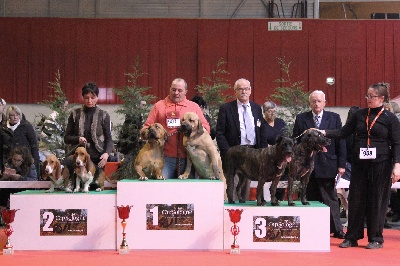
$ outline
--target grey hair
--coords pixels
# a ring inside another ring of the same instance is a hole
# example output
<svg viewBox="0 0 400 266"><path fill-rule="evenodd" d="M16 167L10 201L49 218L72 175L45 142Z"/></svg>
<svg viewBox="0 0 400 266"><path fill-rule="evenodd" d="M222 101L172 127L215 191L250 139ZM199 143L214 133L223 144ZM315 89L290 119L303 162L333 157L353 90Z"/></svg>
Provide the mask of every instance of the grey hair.
<svg viewBox="0 0 400 266"><path fill-rule="evenodd" d="M236 90L239 82L242 81L244 81L248 83L249 84L249 88L251 89L251 85L250 81L244 78L241 78L237 80L236 81L234 85L234 90Z"/></svg>
<svg viewBox="0 0 400 266"><path fill-rule="evenodd" d="M183 82L185 87L185 90L187 90L187 83L184 79L180 78L175 78L172 82L172 83L179 82Z"/></svg>
<svg viewBox="0 0 400 266"><path fill-rule="evenodd" d="M6 105L6 101L2 98L0 98L0 104L4 106Z"/></svg>
<svg viewBox="0 0 400 266"><path fill-rule="evenodd" d="M264 103L262 107L263 111L264 112L265 112L270 109L274 109L278 107L277 106L273 101L268 101Z"/></svg>
<svg viewBox="0 0 400 266"><path fill-rule="evenodd" d="M12 111L15 111L20 117L22 116L22 112L21 109L16 106L11 106L7 108L7 110L6 114L7 118L9 117L9 113Z"/></svg>
<svg viewBox="0 0 400 266"><path fill-rule="evenodd" d="M319 94L323 95L324 100L326 100L325 95L325 93L323 91L319 90L314 90L314 91L310 93L309 97L309 101L310 101L313 94Z"/></svg>

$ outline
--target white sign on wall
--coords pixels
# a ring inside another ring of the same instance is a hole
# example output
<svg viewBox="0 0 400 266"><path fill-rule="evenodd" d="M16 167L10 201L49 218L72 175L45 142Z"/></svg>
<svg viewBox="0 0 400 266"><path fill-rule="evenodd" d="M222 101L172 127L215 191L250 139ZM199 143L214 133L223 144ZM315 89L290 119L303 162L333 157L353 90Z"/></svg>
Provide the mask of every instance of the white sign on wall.
<svg viewBox="0 0 400 266"><path fill-rule="evenodd" d="M268 31L301 31L302 29L302 22L300 21L278 21L276 22L268 22Z"/></svg>

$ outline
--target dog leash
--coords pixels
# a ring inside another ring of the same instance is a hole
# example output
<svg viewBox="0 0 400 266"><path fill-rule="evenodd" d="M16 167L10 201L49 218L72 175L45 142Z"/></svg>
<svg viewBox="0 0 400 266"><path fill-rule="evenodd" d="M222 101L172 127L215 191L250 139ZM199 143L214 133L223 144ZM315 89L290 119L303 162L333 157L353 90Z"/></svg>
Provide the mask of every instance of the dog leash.
<svg viewBox="0 0 400 266"><path fill-rule="evenodd" d="M73 154L75 152L76 148L77 148L82 144L79 143L75 146L66 154L65 155L64 157L66 158ZM85 149L86 147L86 142L85 144Z"/></svg>

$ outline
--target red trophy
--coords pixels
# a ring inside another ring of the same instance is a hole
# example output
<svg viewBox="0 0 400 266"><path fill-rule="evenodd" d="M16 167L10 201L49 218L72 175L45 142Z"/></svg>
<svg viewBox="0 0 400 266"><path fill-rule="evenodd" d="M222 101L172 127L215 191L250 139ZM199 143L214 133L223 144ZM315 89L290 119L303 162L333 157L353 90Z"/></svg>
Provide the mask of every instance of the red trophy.
<svg viewBox="0 0 400 266"><path fill-rule="evenodd" d="M2 220L6 225L4 230L7 237L7 240L5 245L3 249L3 255L11 255L15 252L14 251L13 247L10 242L10 237L13 232L13 228L12 228L11 224L14 220L15 216L15 214L18 209L7 210L7 209L1 211Z"/></svg>
<svg viewBox="0 0 400 266"><path fill-rule="evenodd" d="M121 245L120 244L119 254L128 254L129 252L129 248L126 239L126 235L125 230L127 223L125 220L126 219L130 218L129 217L130 210L132 206L126 205L127 206L120 205L122 206L117 206L118 214L120 219L122 219L121 224L123 229L122 236L123 234L123 239Z"/></svg>
<svg viewBox="0 0 400 266"><path fill-rule="evenodd" d="M230 219L234 224L231 228L231 233L232 233L234 237L234 241L232 245L231 244L230 254L240 254L240 250L239 246L237 242L237 235L238 235L240 231L238 226L235 224L238 223L241 219L241 215L243 211L243 209L239 210L240 209L227 209L227 210L229 213Z"/></svg>

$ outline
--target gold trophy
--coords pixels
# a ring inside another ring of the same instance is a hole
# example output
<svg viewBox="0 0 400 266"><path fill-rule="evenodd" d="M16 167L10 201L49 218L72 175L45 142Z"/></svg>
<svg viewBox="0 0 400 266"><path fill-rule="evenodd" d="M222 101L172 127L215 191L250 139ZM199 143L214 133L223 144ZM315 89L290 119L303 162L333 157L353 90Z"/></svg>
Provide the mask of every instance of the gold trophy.
<svg viewBox="0 0 400 266"><path fill-rule="evenodd" d="M13 232L13 228L12 228L11 224L14 220L15 216L15 214L18 209L7 210L7 209L1 211L1 214L3 222L6 224L4 231L6 236L7 236L7 240L5 245L3 249L3 255L10 255L14 254L14 250L13 247L10 242L10 237Z"/></svg>
<svg viewBox="0 0 400 266"><path fill-rule="evenodd" d="M241 219L241 214L243 211L243 209L239 210L240 209L227 209L227 210L229 213L230 219L234 224L231 228L231 233L232 233L234 237L234 241L232 245L231 244L230 254L240 254L240 248L237 242L237 235L238 235L240 231L238 226L235 224L238 223Z"/></svg>
<svg viewBox="0 0 400 266"><path fill-rule="evenodd" d="M120 219L122 219L121 224L123 229L122 236L123 234L123 239L119 249L119 254L128 254L129 252L129 248L126 239L126 235L125 230L127 223L125 220L126 219L130 218L129 217L130 210L132 206L126 205L127 206L120 205L122 206L117 206L118 214Z"/></svg>

